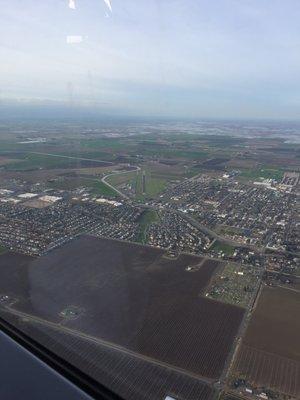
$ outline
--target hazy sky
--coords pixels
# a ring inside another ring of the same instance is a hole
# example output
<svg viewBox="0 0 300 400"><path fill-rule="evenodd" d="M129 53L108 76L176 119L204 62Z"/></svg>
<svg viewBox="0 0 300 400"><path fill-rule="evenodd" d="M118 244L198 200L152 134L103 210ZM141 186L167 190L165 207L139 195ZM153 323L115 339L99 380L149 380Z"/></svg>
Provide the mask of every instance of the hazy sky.
<svg viewBox="0 0 300 400"><path fill-rule="evenodd" d="M104 0L0 0L0 100L2 105L9 101L42 105L53 104L86 107L101 111L133 115L160 115L184 117L233 117L300 118L300 0L111 0L112 12ZM67 36L82 36L82 43L67 43Z"/></svg>

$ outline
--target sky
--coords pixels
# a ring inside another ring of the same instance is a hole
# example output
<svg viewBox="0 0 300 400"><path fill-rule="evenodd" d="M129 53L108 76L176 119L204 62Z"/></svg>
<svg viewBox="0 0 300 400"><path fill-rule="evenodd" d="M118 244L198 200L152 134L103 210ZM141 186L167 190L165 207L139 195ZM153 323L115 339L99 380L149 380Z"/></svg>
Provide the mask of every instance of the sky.
<svg viewBox="0 0 300 400"><path fill-rule="evenodd" d="M45 108L50 107L92 110L101 114L206 118L267 118L300 119L300 0L78 0L0 0L0 109L9 106Z"/></svg>

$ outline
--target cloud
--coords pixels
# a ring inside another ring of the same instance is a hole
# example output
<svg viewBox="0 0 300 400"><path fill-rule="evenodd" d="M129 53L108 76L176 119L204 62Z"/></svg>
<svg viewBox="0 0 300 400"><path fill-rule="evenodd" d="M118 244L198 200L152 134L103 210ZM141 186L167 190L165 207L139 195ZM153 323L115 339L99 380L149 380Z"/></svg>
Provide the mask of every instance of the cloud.
<svg viewBox="0 0 300 400"><path fill-rule="evenodd" d="M76 10L75 0L69 0L69 8L74 10L75 8Z"/></svg>
<svg viewBox="0 0 300 400"><path fill-rule="evenodd" d="M26 8L18 8L19 0L9 0L1 11L3 15L0 26L0 58L6 61L0 64L0 88L12 97L29 96L43 96L56 99L65 98L65 84L71 79L81 82L80 98L89 98L90 94L86 81L87 71L91 70L94 75L95 98L107 101L119 108L128 107L156 112L158 108L183 115L193 112L200 115L225 114L241 113L258 114L299 115L300 103L300 69L299 34L300 0L273 1L263 0L223 0L208 2L204 0L166 1L151 0L147 1L125 0L117 10L113 0L82 1L70 0L59 1L47 0L41 2L26 0ZM57 17L58 6L65 14L61 19ZM104 20L117 13L112 24Z"/></svg>
<svg viewBox="0 0 300 400"><path fill-rule="evenodd" d="M111 1L109 0L104 0L104 1L106 5L110 11L111 13L112 11Z"/></svg>
<svg viewBox="0 0 300 400"><path fill-rule="evenodd" d="M75 44L80 43L84 40L83 39L81 35L70 35L66 37L66 40L67 44Z"/></svg>

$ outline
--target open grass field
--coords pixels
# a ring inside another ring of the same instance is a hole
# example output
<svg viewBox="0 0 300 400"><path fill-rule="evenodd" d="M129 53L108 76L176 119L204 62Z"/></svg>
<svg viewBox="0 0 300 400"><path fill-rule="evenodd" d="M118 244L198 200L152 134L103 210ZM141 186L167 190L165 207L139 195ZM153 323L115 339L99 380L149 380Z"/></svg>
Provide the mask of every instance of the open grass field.
<svg viewBox="0 0 300 400"><path fill-rule="evenodd" d="M151 172L147 170L143 170L137 175L135 184L136 192L136 198L139 200L143 200L149 198L154 198L166 188L167 179L163 178L154 176ZM143 172L144 174L144 186L143 183Z"/></svg>
<svg viewBox="0 0 300 400"><path fill-rule="evenodd" d="M234 365L234 374L244 376L253 386L265 386L296 398L300 397L300 343L299 339L300 323L299 317L300 313L300 302L299 293L290 290L277 287L275 288L265 287L260 297L245 335Z"/></svg>
<svg viewBox="0 0 300 400"><path fill-rule="evenodd" d="M113 198L118 197L118 194L112 189L106 185L102 182L100 181L96 181L92 180L89 183L89 187L92 189L92 193L96 195L107 196L105 197Z"/></svg>
<svg viewBox="0 0 300 400"><path fill-rule="evenodd" d="M62 190L71 190L83 187L90 189L92 194L96 195L100 195L110 197L116 197L117 193L112 189L106 185L99 179L95 179L79 177L79 178L64 177L47 183L50 188Z"/></svg>
<svg viewBox="0 0 300 400"><path fill-rule="evenodd" d="M217 251L217 252L221 252L227 255L232 255L234 252L234 247L225 243L219 242L221 241L216 240L211 247L211 249Z"/></svg>
<svg viewBox="0 0 300 400"><path fill-rule="evenodd" d="M164 251L160 249L117 241L85 236L71 242L34 261L28 266L19 270L19 277L9 286L6 281L13 282L7 265L0 266L4 271L0 285L0 292L10 287L15 291L11 295L19 300L14 306L18 310L57 323L63 323L63 326L120 346L142 356L170 366L170 368L179 368L200 377L215 380L221 373L243 315L241 308L210 300L202 296L204 290L220 262L191 255L182 254L176 259L167 258ZM68 320L60 314L68 307L75 307L81 312L77 318ZM187 270L187 266L194 266L192 272Z"/></svg>
<svg viewBox="0 0 300 400"><path fill-rule="evenodd" d="M129 171L126 173L122 174L118 174L112 175L107 178L107 182L114 186L119 187L119 186L127 183L134 182L138 174L138 172L136 171Z"/></svg>
<svg viewBox="0 0 300 400"><path fill-rule="evenodd" d="M157 221L158 221L159 217L156 211L154 210L145 210L141 216L139 221L139 234L137 240L137 241L141 243L145 243L146 241L146 236L147 230L149 226Z"/></svg>
<svg viewBox="0 0 300 400"><path fill-rule="evenodd" d="M122 188L122 185L129 185L133 191L135 199L139 200L143 200L156 197L160 193L166 188L167 181L168 180L162 177L158 177L153 174L147 169L142 169L139 171L130 171L125 174L116 174L111 176L107 178L107 182L118 188ZM145 182L143 186L143 173L145 177Z"/></svg>
<svg viewBox="0 0 300 400"><path fill-rule="evenodd" d="M240 177L242 178L246 178L250 180L259 180L259 178L270 179L274 179L280 182L284 174L283 170L276 168L272 168L268 166L256 169L251 168L244 170L242 170Z"/></svg>
<svg viewBox="0 0 300 400"><path fill-rule="evenodd" d="M2 254L6 252L7 250L8 249L0 244L0 254Z"/></svg>
<svg viewBox="0 0 300 400"><path fill-rule="evenodd" d="M152 175L156 176L160 176L164 177L169 180L174 180L179 179L185 176L186 174L186 169L180 164L176 164L172 165L164 164L160 162L148 162L143 165L143 167L149 171Z"/></svg>

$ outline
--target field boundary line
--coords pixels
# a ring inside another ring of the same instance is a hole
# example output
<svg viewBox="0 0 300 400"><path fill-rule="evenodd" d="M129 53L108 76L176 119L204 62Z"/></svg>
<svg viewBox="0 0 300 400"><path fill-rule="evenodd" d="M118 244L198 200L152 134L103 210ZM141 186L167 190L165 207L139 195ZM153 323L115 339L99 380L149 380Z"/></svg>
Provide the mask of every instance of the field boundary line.
<svg viewBox="0 0 300 400"><path fill-rule="evenodd" d="M67 333L97 344L107 348L115 350L136 358L150 363L170 370L190 377L198 380L204 384L211 386L215 381L215 379L208 378L197 374L172 365L167 363L142 354L136 352L114 343L93 336L80 331L69 328L33 315L20 311L14 309L8 306L9 307L2 308L2 310L17 316L27 319L33 323L39 324L44 326L48 326L53 329Z"/></svg>
<svg viewBox="0 0 300 400"><path fill-rule="evenodd" d="M300 365L300 359L299 361L291 358L290 357L286 357L275 353L260 349L256 348L258 347L253 346L243 343L241 345L250 350L254 350L263 354L264 354L276 357L281 359L284 360L290 361Z"/></svg>

